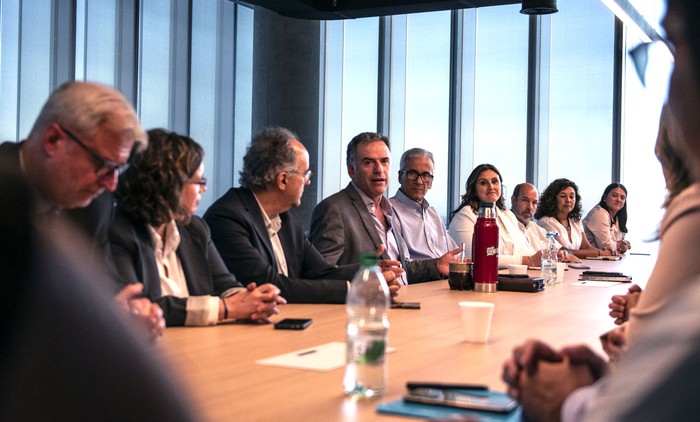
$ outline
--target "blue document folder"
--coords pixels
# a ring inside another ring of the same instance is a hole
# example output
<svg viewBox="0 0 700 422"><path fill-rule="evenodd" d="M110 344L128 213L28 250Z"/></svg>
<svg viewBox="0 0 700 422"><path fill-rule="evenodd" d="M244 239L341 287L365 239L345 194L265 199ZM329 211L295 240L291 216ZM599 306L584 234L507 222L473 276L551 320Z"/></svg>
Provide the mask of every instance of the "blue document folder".
<svg viewBox="0 0 700 422"><path fill-rule="evenodd" d="M392 414L428 419L433 418L442 418L454 415L461 415L475 417L480 421L489 422L501 422L505 421L518 422L522 421L521 410L520 405L508 413L503 414L499 413L450 407L418 403L406 402L402 398L394 401L381 403L377 406L377 412L381 413ZM506 396L506 393L494 392L488 392L489 395L496 396Z"/></svg>

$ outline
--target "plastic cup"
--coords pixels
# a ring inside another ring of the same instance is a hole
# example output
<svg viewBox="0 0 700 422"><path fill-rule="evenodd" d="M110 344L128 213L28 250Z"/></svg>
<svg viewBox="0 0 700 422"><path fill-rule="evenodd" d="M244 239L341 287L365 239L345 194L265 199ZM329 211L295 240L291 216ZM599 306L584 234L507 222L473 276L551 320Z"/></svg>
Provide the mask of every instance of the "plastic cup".
<svg viewBox="0 0 700 422"><path fill-rule="evenodd" d="M490 331L492 317L494 308L494 304L489 302L463 301L465 302L459 302L462 317L465 340L468 342L479 343L487 343Z"/></svg>
<svg viewBox="0 0 700 422"><path fill-rule="evenodd" d="M557 270L555 283L558 284L562 283L564 278L564 274L566 269L567 264L562 262L561 263L557 263Z"/></svg>
<svg viewBox="0 0 700 422"><path fill-rule="evenodd" d="M527 265L511 264L509 264L508 267L509 273L512 275L527 275L528 267Z"/></svg>

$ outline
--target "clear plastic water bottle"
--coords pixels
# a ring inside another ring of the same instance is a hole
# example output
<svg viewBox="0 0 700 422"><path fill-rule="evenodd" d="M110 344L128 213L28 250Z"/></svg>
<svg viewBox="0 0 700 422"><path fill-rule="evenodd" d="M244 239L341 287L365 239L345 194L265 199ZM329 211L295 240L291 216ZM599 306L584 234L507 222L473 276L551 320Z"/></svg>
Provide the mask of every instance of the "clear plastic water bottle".
<svg viewBox="0 0 700 422"><path fill-rule="evenodd" d="M554 233L548 231L542 248L541 265L541 276L546 285L551 285L555 284L557 275L557 244L554 238Z"/></svg>
<svg viewBox="0 0 700 422"><path fill-rule="evenodd" d="M346 342L346 369L344 379L344 390L346 395L361 397L373 397L382 395L385 389L387 373L385 356L388 337L389 323L387 314L389 307L389 290L386 282L378 266L378 256L371 254L362 254L359 270L353 278L346 300L346 307L348 315Z"/></svg>

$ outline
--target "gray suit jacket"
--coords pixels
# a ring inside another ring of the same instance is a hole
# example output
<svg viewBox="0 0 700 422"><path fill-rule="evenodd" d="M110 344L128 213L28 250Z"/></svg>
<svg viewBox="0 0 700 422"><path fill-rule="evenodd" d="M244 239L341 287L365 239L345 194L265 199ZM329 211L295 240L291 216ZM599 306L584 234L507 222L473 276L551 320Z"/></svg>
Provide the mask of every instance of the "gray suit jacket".
<svg viewBox="0 0 700 422"><path fill-rule="evenodd" d="M313 244L329 263L340 265L359 262L360 254L364 252L375 252L382 243L371 216L359 194L351 183L346 188L320 202L315 208L312 215L310 238ZM437 259L411 261L405 242L400 234L401 230L399 225L393 231L399 246L400 259L406 269L409 283L416 283L443 278L437 269ZM392 218L393 224L400 224L398 218ZM386 250L380 258L389 259Z"/></svg>

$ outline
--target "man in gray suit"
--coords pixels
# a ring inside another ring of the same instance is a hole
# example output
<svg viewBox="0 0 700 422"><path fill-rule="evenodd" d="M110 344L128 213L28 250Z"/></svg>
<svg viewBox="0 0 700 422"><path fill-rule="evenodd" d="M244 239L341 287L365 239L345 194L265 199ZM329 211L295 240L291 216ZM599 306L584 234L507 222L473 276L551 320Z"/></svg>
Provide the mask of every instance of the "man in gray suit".
<svg viewBox="0 0 700 422"><path fill-rule="evenodd" d="M376 251L382 246L385 250L380 258L400 260L406 268L407 279L403 283L417 283L441 278L449 274L449 264L462 249L457 248L436 259L420 260L412 261L391 204L384 194L388 186L390 170L390 145L387 137L376 133L366 132L353 137L347 148L347 169L352 181L346 188L320 202L313 211L310 236L313 244L329 263L340 265L358 262L361 252Z"/></svg>

